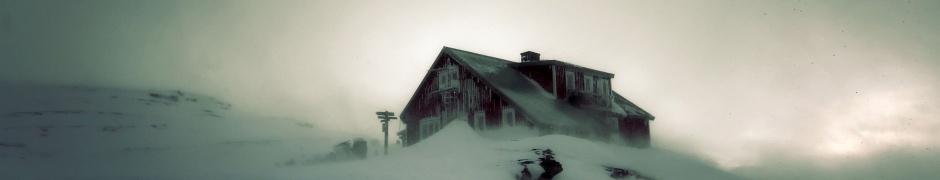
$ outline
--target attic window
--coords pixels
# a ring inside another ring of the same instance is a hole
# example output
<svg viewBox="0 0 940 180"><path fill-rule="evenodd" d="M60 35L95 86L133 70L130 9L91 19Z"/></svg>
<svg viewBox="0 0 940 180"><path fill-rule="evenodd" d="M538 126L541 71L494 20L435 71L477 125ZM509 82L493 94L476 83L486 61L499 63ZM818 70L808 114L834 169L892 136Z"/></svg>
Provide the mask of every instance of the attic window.
<svg viewBox="0 0 940 180"><path fill-rule="evenodd" d="M457 69L456 68L452 68L452 70L450 70L451 84L451 86L457 86L459 84L458 77Z"/></svg>
<svg viewBox="0 0 940 180"><path fill-rule="evenodd" d="M565 77L566 89L569 90L574 90L575 88L575 78L574 73L570 71L566 71L565 73Z"/></svg>
<svg viewBox="0 0 940 180"><path fill-rule="evenodd" d="M594 84L595 82L593 76L587 75L585 75L584 78L584 91L588 93L594 93Z"/></svg>
<svg viewBox="0 0 940 180"><path fill-rule="evenodd" d="M458 70L456 66L452 64L447 64L445 67L440 69L438 73L439 73L438 81L439 83L439 88L442 89L454 88L459 87L458 72Z"/></svg>

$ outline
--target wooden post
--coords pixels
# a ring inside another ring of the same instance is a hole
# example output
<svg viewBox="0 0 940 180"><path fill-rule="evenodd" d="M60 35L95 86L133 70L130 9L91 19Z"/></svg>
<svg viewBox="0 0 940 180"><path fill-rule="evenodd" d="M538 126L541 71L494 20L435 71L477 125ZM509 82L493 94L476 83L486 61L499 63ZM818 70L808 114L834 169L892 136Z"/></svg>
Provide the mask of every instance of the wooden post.
<svg viewBox="0 0 940 180"><path fill-rule="evenodd" d="M388 154L388 120L384 120L386 121L383 121L383 125L384 139L384 155L387 156Z"/></svg>
<svg viewBox="0 0 940 180"><path fill-rule="evenodd" d="M397 117L392 117L394 116L394 112L385 111L383 112L376 112L376 114L382 123L382 130L384 133L384 139L385 137L384 144L384 153L387 157L388 153L388 122L393 119L397 119Z"/></svg>

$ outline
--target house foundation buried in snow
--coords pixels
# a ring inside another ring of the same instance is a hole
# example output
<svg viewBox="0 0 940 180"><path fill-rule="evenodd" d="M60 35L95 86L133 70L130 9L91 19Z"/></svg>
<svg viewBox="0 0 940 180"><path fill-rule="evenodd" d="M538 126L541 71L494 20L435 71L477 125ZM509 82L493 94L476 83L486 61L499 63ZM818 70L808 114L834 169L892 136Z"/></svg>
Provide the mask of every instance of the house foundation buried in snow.
<svg viewBox="0 0 940 180"><path fill-rule="evenodd" d="M412 145L432 135L456 118L465 118L470 126L479 131L493 130L509 126L522 126L537 129L544 134L563 134L577 137L625 142L631 146L643 148L650 146L650 133L649 124L655 117L611 89L612 74L556 60L541 60L539 54L529 51L522 53L521 63L510 61L444 46L424 78L400 115L402 122L406 124L406 129L398 134L406 145Z"/></svg>

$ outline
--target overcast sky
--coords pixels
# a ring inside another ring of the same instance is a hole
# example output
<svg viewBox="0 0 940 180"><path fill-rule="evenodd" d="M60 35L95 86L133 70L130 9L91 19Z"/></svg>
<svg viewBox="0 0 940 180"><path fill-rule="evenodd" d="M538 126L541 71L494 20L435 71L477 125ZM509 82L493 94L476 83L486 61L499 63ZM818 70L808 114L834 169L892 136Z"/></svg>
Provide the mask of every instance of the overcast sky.
<svg viewBox="0 0 940 180"><path fill-rule="evenodd" d="M556 59L616 74L611 87L657 117L651 124L655 146L696 155L724 169L753 178L870 178L882 176L905 178L940 177L940 110L940 5L940 1L821 1L514 1L82 1L0 1L0 81L90 85L148 89L181 89L215 96L232 102L235 107L279 117L294 117L342 130L378 137L381 132L373 113L380 110L401 111L441 48L447 46L516 61L522 51L540 52L543 59Z"/></svg>

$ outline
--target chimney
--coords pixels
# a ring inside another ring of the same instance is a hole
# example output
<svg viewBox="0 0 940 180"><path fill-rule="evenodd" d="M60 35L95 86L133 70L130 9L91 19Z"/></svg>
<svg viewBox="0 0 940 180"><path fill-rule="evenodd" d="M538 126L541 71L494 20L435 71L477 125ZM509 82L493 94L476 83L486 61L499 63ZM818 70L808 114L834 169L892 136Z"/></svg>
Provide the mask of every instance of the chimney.
<svg viewBox="0 0 940 180"><path fill-rule="evenodd" d="M526 51L526 52L521 53L522 62L532 62L539 61L540 59L540 54L535 52L530 51Z"/></svg>

